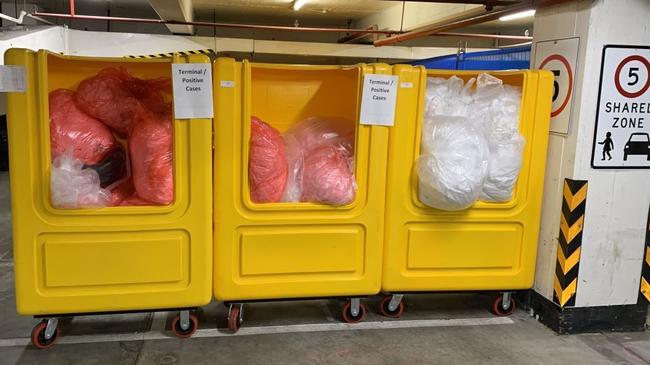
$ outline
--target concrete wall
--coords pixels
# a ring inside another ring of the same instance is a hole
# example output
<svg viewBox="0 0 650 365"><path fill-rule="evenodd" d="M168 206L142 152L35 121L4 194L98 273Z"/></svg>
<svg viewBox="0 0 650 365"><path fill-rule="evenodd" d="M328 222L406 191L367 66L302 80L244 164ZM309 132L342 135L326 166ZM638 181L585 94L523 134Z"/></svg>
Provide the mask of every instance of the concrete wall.
<svg viewBox="0 0 650 365"><path fill-rule="evenodd" d="M645 0L583 0L543 10L536 15L534 42L569 37L581 37L576 75L573 114L568 136L551 135L550 140L545 185L545 194L535 290L552 300L553 284L562 195L561 187L564 177L589 181L576 300L576 307L634 304L638 301L640 276L650 199L650 170L595 170L590 167L596 114L602 51L605 44L650 45L650 29L647 25L650 18L650 4Z"/></svg>

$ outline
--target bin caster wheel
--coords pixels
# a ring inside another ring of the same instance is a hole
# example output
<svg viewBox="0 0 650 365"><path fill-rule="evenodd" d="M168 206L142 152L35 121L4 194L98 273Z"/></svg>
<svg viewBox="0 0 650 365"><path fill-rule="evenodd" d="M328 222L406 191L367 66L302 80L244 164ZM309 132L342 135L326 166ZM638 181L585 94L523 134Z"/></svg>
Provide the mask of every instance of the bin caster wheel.
<svg viewBox="0 0 650 365"><path fill-rule="evenodd" d="M243 316L240 305L233 305L230 310L228 314L228 328L233 334L237 333L243 321Z"/></svg>
<svg viewBox="0 0 650 365"><path fill-rule="evenodd" d="M189 326L187 329L183 329L181 325L181 315L177 314L173 319L171 323L171 330L175 336L182 339L191 337L195 333L198 328L198 318L193 314L189 314Z"/></svg>
<svg viewBox="0 0 650 365"><path fill-rule="evenodd" d="M352 309L352 305L351 301L347 301L345 305L343 306L342 311L342 318L344 322L353 324L354 323L358 323L364 320L367 310L366 306L363 304L359 304L359 313L355 316L353 315L351 309Z"/></svg>
<svg viewBox="0 0 650 365"><path fill-rule="evenodd" d="M492 313L498 316L508 316L512 314L516 307L516 303L514 297L512 296L509 297L508 304L504 306L504 295L497 295L493 301L492 306Z"/></svg>
<svg viewBox="0 0 650 365"><path fill-rule="evenodd" d="M380 303L380 311L383 316L391 318L400 318L404 311L405 305L404 307L404 302L400 300L399 303L395 309L391 310L390 303L393 298L392 296L385 296Z"/></svg>
<svg viewBox="0 0 650 365"><path fill-rule="evenodd" d="M34 327L31 334L31 341L34 346L38 349L46 349L52 347L55 343L59 336L59 331L58 324L54 324L55 328L51 335L49 340L46 335L46 331L48 323L48 320L43 320Z"/></svg>

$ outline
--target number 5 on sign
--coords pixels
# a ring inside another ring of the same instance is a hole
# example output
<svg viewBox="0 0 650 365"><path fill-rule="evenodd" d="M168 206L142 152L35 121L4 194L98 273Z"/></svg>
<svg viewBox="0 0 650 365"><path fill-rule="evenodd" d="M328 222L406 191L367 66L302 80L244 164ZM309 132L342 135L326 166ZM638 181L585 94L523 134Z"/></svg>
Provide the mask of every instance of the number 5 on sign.
<svg viewBox="0 0 650 365"><path fill-rule="evenodd" d="M534 68L539 69L543 69L553 72L554 78L550 131L555 133L568 134L571 116L573 88L577 63L577 58L579 43L579 38L571 38L567 39L554 40L535 43L535 57Z"/></svg>

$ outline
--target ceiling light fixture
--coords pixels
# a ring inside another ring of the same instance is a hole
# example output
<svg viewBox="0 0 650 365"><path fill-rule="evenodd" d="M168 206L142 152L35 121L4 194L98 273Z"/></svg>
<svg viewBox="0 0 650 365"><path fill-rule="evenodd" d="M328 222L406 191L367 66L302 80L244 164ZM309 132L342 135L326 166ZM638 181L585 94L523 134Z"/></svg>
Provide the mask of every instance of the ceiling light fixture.
<svg viewBox="0 0 650 365"><path fill-rule="evenodd" d="M534 16L536 11L535 9L531 9L529 10L528 10L512 14L500 17L499 20L502 21L509 21L517 19L525 18L527 17Z"/></svg>
<svg viewBox="0 0 650 365"><path fill-rule="evenodd" d="M294 0L292 4L292 7L294 11L297 11L301 9L308 1L309 0Z"/></svg>

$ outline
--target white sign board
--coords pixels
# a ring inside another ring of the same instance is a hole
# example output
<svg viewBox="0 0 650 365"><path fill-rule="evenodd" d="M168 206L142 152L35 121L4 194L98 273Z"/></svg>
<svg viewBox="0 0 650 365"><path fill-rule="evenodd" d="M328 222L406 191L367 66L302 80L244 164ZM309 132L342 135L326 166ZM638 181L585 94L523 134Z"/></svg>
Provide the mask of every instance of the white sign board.
<svg viewBox="0 0 650 365"><path fill-rule="evenodd" d="M603 50L593 149L592 158L592 168L650 168L650 47L638 46L624 46L606 45Z"/></svg>
<svg viewBox="0 0 650 365"><path fill-rule="evenodd" d="M398 76L370 74L365 74L363 83L362 98L360 116L360 123L366 125L394 126L396 102L398 82Z"/></svg>
<svg viewBox="0 0 650 365"><path fill-rule="evenodd" d="M9 66L11 65L4 66L0 65L0 92L24 92L26 85L26 79L25 68L22 66Z"/></svg>
<svg viewBox="0 0 650 365"><path fill-rule="evenodd" d="M213 107L211 65L210 63L188 63L184 64L172 64L173 99L175 119L206 118L213 118L214 109Z"/></svg>
<svg viewBox="0 0 650 365"><path fill-rule="evenodd" d="M579 38L564 39L545 41L536 43L534 68L551 71L554 75L554 80L553 101L551 114L550 131L563 134L567 134L569 130L572 110L574 84L579 46Z"/></svg>

